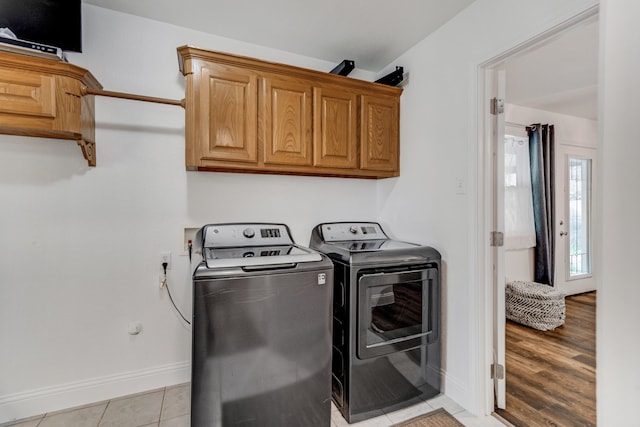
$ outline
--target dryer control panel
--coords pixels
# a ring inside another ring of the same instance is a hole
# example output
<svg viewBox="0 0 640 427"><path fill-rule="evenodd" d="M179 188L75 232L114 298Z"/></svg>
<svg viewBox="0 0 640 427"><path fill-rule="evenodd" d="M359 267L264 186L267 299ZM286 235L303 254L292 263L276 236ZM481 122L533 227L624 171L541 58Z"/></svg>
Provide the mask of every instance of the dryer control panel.
<svg viewBox="0 0 640 427"><path fill-rule="evenodd" d="M378 223L368 222L345 222L343 223L329 223L321 225L322 235L325 242L362 240L384 240L389 238L383 231L381 227Z"/></svg>

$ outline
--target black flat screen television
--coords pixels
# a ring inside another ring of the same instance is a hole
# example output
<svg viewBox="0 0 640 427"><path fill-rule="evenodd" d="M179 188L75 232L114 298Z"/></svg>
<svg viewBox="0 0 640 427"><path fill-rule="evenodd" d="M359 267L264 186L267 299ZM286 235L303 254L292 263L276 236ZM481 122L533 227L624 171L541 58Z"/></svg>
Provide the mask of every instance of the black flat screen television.
<svg viewBox="0 0 640 427"><path fill-rule="evenodd" d="M35 42L60 48L64 51L82 52L81 4L81 0L0 0L0 28L7 27L16 35L18 39Z"/></svg>

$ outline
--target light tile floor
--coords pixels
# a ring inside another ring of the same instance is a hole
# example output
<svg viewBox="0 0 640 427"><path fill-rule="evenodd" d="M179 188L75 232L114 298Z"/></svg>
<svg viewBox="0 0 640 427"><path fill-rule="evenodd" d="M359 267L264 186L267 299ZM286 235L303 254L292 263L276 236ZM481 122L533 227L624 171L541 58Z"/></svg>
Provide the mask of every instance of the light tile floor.
<svg viewBox="0 0 640 427"><path fill-rule="evenodd" d="M190 427L190 384L182 384L91 404L80 407L49 413L21 420L0 424L0 427L167 427ZM501 422L490 416L476 418L447 396L441 395L434 398L398 411L387 413L378 417L352 424L347 423L333 404L331 413L332 427L388 427L394 424L443 407L463 424L468 427L506 427Z"/></svg>

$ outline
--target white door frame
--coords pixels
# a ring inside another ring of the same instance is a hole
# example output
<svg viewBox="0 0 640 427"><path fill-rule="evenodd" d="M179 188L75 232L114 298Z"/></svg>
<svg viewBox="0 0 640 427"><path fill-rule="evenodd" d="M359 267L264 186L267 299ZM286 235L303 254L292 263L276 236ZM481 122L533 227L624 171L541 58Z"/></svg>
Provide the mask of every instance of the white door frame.
<svg viewBox="0 0 640 427"><path fill-rule="evenodd" d="M494 386L490 368L494 358L494 318L495 310L494 297L494 252L490 245L490 236L492 232L495 202L492 198L493 172L491 141L491 131L489 119L489 103L492 96L491 89L487 84L488 74L508 59L537 47L548 40L595 16L599 13L599 6L596 5L580 13L555 27L541 33L526 42L512 48L482 63L477 66L478 101L477 110L478 137L477 154L477 181L478 185L477 200L478 211L476 244L477 266L479 280L478 307L479 356L477 360L478 383L485 414L494 413L495 402L494 395Z"/></svg>
<svg viewBox="0 0 640 427"><path fill-rule="evenodd" d="M505 336L506 319L505 304L505 254L503 242L496 244L491 237L493 248L491 257L493 261L493 297L494 311L493 362L492 376L493 375L495 406L502 409L506 409L506 373L504 368L506 355ZM504 239L505 224L504 185L504 148L505 120L504 101L506 97L506 71L502 69L492 69L490 73L492 78L495 82L495 87L492 91L503 106L492 111L491 139L492 143L491 169L493 177L491 194L489 197L492 202L493 225L492 232L502 233Z"/></svg>

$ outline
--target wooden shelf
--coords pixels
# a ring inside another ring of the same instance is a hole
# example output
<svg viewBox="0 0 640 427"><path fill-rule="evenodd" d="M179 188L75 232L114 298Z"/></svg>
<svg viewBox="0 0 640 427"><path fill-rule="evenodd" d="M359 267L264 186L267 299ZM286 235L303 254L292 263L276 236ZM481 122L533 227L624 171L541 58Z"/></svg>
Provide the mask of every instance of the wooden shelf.
<svg viewBox="0 0 640 427"><path fill-rule="evenodd" d="M94 104L94 96L85 94L87 88L99 90L103 88L89 71L69 63L7 52L0 51L0 133L24 136L76 140L89 166L96 166Z"/></svg>

